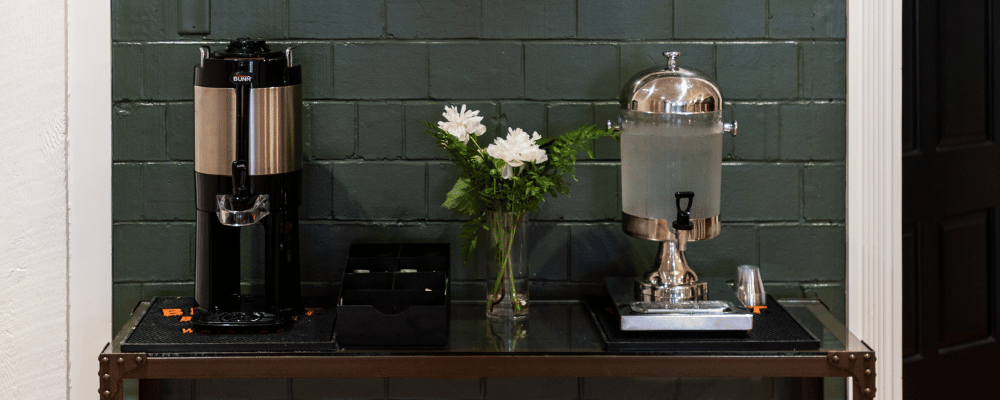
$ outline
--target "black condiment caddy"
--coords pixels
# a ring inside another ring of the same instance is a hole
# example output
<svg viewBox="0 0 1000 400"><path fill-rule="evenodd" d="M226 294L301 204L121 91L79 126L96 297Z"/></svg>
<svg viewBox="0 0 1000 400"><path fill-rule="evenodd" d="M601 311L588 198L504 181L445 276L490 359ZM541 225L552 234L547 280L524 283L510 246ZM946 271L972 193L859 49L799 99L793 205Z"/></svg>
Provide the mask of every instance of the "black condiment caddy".
<svg viewBox="0 0 1000 400"><path fill-rule="evenodd" d="M338 316L336 342L342 346L376 347L381 346L446 346L449 326L449 306L448 273L450 262L450 246L446 243L367 243L351 245L349 253L337 312Z"/></svg>

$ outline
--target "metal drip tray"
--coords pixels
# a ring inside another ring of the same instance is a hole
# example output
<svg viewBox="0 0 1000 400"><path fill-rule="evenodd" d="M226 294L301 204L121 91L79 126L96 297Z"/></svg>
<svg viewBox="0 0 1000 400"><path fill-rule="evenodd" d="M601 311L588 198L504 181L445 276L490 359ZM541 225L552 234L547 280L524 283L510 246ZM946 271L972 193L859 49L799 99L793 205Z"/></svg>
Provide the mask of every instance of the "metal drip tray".
<svg viewBox="0 0 1000 400"><path fill-rule="evenodd" d="M709 292L709 300L674 303L636 301L635 292L635 278L624 278L605 278L605 283L611 298L615 303L615 309L620 318L620 330L625 331L652 331L711 330L746 331L753 329L753 312L737 304L741 304L732 291L725 288Z"/></svg>
<svg viewBox="0 0 1000 400"><path fill-rule="evenodd" d="M636 301L631 304L631 310L636 313L645 314L721 314L734 307L731 303L724 301L688 301L675 303L663 302L654 302Z"/></svg>

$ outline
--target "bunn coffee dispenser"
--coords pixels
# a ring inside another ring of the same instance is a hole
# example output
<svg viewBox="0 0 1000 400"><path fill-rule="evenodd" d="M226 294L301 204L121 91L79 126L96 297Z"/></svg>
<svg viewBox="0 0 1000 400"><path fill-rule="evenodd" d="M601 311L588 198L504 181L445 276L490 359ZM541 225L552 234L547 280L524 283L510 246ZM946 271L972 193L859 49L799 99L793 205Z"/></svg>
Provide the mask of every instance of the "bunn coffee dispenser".
<svg viewBox="0 0 1000 400"><path fill-rule="evenodd" d="M723 124L723 100L718 86L702 73L677 67L678 52L666 52L667 64L639 72L628 81L621 93L619 127L621 131L622 225L625 234L661 243L651 272L633 279L609 278L606 283L622 314L622 330L689 330L750 329L745 323L752 323L752 316L737 309L731 302L709 300L709 288L688 265L685 254L688 242L712 239L720 233L721 161L723 132L736 133L736 123Z"/></svg>
<svg viewBox="0 0 1000 400"><path fill-rule="evenodd" d="M301 202L301 67L292 65L292 48L272 53L264 41L240 38L230 42L224 52L213 52L207 47L202 47L200 64L195 67L194 84L196 219L196 267L195 296L198 306L192 321L198 330L256 331L279 329L288 325L301 310L298 207ZM241 268L263 268L263 293L241 293ZM241 265L241 246L263 257L252 257L250 265ZM263 240L245 240L251 235L240 235L243 229L263 230ZM257 248L263 241L263 251Z"/></svg>

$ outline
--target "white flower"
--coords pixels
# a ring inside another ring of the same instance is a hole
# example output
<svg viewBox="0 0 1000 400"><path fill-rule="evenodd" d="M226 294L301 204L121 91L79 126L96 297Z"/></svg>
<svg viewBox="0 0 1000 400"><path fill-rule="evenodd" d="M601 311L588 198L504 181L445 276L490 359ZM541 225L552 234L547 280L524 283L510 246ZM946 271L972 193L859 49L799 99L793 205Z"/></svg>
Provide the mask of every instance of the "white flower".
<svg viewBox="0 0 1000 400"><path fill-rule="evenodd" d="M437 126L441 129L456 137L464 143L467 143L470 137L469 134L474 134L479 137L486 132L486 128L481 122L483 116L478 116L479 110L466 110L466 105L463 104L460 112L456 106L446 106L443 115L447 121L439 121Z"/></svg>
<svg viewBox="0 0 1000 400"><path fill-rule="evenodd" d="M530 136L521 129L508 128L509 132L506 139L497 138L494 143L489 145L486 150L489 155L495 158L503 160L506 164L501 171L503 179L510 179L514 174L513 167L523 167L525 162L541 163L547 160L546 152L539 147L536 142L541 137L536 131Z"/></svg>

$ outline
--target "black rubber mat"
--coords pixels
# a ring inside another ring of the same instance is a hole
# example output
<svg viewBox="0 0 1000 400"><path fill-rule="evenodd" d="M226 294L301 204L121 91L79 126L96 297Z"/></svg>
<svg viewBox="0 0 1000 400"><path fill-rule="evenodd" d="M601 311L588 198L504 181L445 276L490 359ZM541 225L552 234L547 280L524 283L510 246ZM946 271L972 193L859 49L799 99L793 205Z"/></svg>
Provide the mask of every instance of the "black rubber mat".
<svg viewBox="0 0 1000 400"><path fill-rule="evenodd" d="M806 330L779 305L770 295L767 300L768 308L762 314L754 315L753 330L747 331L620 331L620 319L610 298L606 296L587 297L585 302L600 331L608 351L764 351L787 350L814 350L819 348L819 340Z"/></svg>
<svg viewBox="0 0 1000 400"><path fill-rule="evenodd" d="M335 309L307 309L292 326L282 331L267 333L202 333L194 330L190 321L192 310L196 303L192 297L159 297L154 299L136 327L121 345L122 352L141 352L159 354L208 354L254 352L272 352L287 353L331 351L336 348L334 340L334 327L336 320Z"/></svg>

